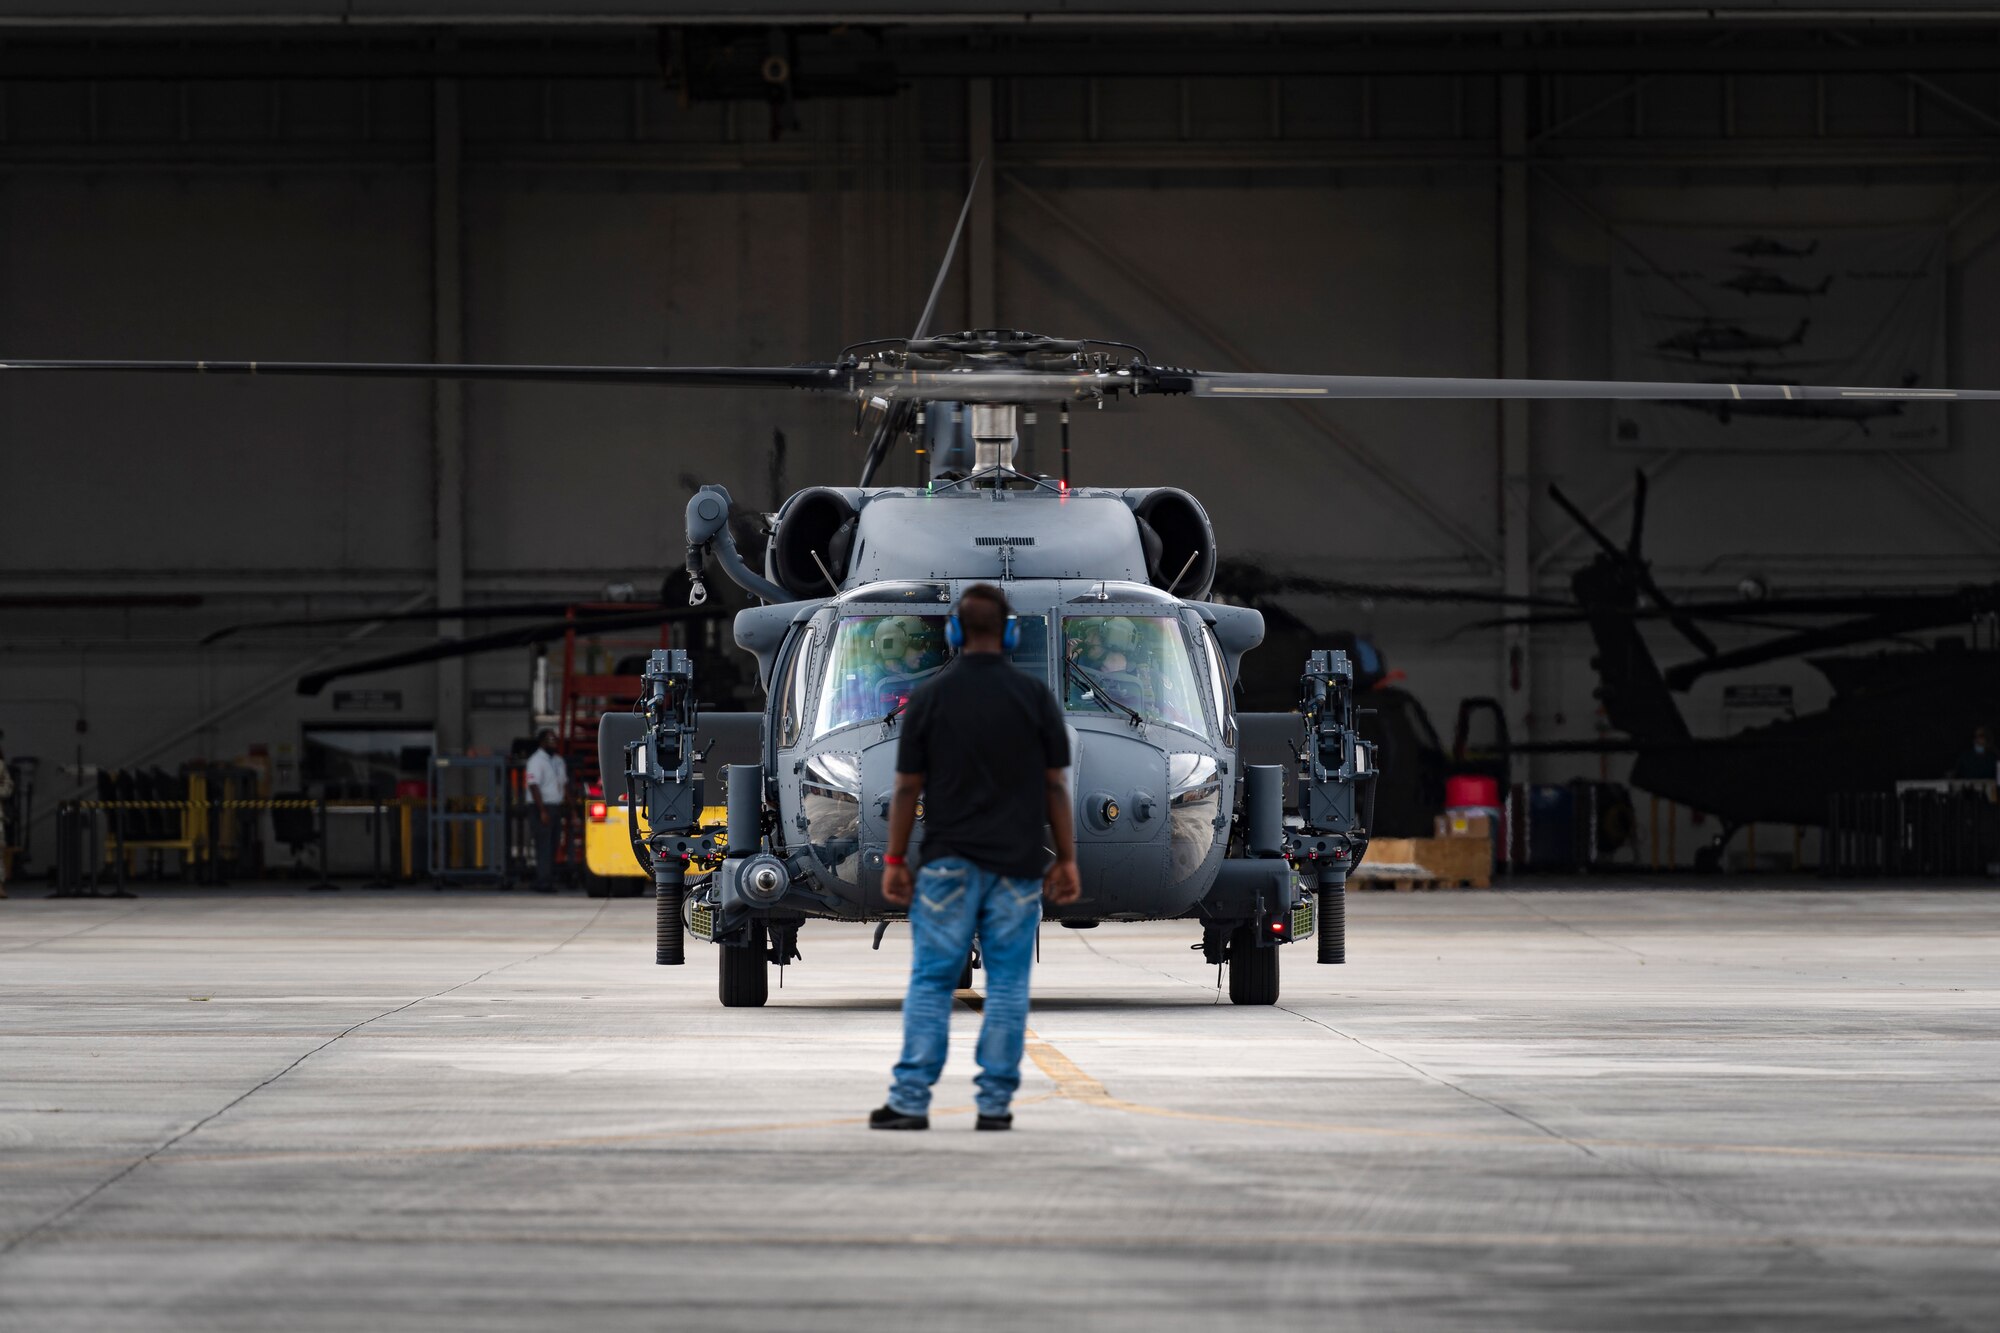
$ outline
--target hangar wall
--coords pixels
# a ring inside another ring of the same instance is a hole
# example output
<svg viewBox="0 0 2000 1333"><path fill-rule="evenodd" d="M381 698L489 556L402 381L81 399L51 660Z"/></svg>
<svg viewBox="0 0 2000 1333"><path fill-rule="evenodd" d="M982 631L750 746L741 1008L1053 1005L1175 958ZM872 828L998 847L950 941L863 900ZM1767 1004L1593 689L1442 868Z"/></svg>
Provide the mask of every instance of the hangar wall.
<svg viewBox="0 0 2000 1333"><path fill-rule="evenodd" d="M996 243L967 261L986 270L1003 324L1134 339L1161 360L1238 368L1493 375L1503 367L1500 123L1506 97L1527 113L1527 368L1539 376L1607 374L1608 274L1621 224L1929 225L1949 231L1951 378L1986 387L2000 347L2000 86L1975 74L1811 73L1730 76L1413 74L1306 77L917 79L893 98L805 100L778 138L762 105L676 102L644 79L482 79L452 85L462 127L463 348L472 361L752 362L819 358L850 339L900 332L914 317L964 185L970 87L992 98ZM412 605L436 583L438 476L431 391L393 382L0 381L0 594L194 592L198 608L0 611L0 724L9 754L110 764L238 754L252 741L286 744L329 706L290 693L297 665L341 650L339 638L298 634L200 648L202 632L245 616ZM426 359L434 347L436 87L420 79L8 81L0 137L0 343L12 355ZM1489 403L1349 403L1327 408L1152 401L1079 417L1078 478L1185 485L1206 499L1225 546L1268 565L1350 577L1497 589L1504 579L1500 413ZM1529 416L1532 584L1558 593L1587 550L1540 492L1555 480L1621 536L1632 467L1655 477L1647 543L1666 587L1724 593L1751 574L1790 590L1990 579L2000 539L2000 417L1962 411L1949 451L1920 457L1650 456L1609 449L1607 408L1561 404ZM780 487L849 477L857 464L845 407L798 397L482 385L466 390L464 516L468 595L585 594L616 580L651 586L679 557L679 509L698 480L768 508ZM1508 685L1493 635L1456 632L1468 614L1306 601L1309 620L1372 631L1444 728L1459 697ZM1534 636L1519 710L1541 736L1592 734L1589 649L1580 633ZM403 720L435 719L434 671L413 668L373 682L404 691ZM519 685L521 653L474 662L472 685ZM493 745L520 728L513 715L473 713L468 737ZM1720 681L1689 697L1697 731L1720 727ZM1796 664L1761 672L1816 701L1810 670ZM1599 771L1601 761L1546 758L1540 776ZM967 323L964 287L952 285L940 324ZM770 466L774 429L788 441L782 478ZM416 640L382 630L368 648Z"/></svg>

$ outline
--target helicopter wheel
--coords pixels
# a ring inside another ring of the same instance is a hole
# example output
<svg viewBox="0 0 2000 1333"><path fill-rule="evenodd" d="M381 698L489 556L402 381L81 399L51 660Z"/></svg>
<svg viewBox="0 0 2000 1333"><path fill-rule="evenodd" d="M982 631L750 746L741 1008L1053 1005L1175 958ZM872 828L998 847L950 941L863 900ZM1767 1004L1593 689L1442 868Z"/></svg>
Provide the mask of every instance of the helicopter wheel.
<svg viewBox="0 0 2000 1333"><path fill-rule="evenodd" d="M1278 999L1280 987L1279 947L1261 945L1253 923L1246 922L1236 927L1230 937L1228 953L1229 967L1229 990L1232 1003L1239 1005L1274 1005Z"/></svg>
<svg viewBox="0 0 2000 1333"><path fill-rule="evenodd" d="M738 946L719 945L719 1000L724 1007L762 1007L768 999L768 947L763 922L753 922L749 928L749 938L746 944Z"/></svg>

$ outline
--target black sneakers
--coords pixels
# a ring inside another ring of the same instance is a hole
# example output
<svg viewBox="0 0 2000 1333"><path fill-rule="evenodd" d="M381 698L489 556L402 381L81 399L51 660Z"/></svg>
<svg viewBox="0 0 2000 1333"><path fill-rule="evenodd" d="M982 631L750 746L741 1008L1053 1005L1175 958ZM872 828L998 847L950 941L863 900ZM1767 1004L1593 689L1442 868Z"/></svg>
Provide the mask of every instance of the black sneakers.
<svg viewBox="0 0 2000 1333"><path fill-rule="evenodd" d="M888 1104L871 1111L868 1124L871 1129L884 1130L928 1130L930 1118L925 1114L910 1115L899 1111ZM975 1128L979 1131L1006 1131L1011 1129L1013 1118L1011 1114L991 1116L982 1113L978 1115Z"/></svg>
<svg viewBox="0 0 2000 1333"><path fill-rule="evenodd" d="M869 1128L879 1130L927 1130L929 1126L928 1116L924 1114L909 1115L896 1110L891 1106L885 1105L872 1111L869 1117Z"/></svg>

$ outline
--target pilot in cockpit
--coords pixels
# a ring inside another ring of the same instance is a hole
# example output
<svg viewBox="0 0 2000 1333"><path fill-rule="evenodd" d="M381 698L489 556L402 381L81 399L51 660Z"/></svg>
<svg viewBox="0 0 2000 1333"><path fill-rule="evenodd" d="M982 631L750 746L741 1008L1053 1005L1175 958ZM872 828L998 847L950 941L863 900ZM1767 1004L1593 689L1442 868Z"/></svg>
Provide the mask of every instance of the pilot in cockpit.
<svg viewBox="0 0 2000 1333"><path fill-rule="evenodd" d="M875 666L879 673L879 702L890 708L906 697L915 684L934 674L944 664L944 654L937 635L922 618L911 616L890 616L876 623L871 640Z"/></svg>

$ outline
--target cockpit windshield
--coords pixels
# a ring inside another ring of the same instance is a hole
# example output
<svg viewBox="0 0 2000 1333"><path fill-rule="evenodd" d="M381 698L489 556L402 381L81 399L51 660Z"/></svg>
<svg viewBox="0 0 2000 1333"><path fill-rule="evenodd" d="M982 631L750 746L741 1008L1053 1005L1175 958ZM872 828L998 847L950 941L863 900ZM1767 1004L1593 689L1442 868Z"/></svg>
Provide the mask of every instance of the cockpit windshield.
<svg viewBox="0 0 2000 1333"><path fill-rule="evenodd" d="M904 706L914 688L946 665L945 614L896 614L843 616L834 628L826 656L814 736L865 721L879 721Z"/></svg>
<svg viewBox="0 0 2000 1333"><path fill-rule="evenodd" d="M1206 735L1208 730L1187 641L1177 617L1165 614L1068 615L1062 623L1067 658L1082 671L1065 672L1065 707L1072 713L1100 712L1126 718L1128 709L1148 723L1162 723Z"/></svg>

